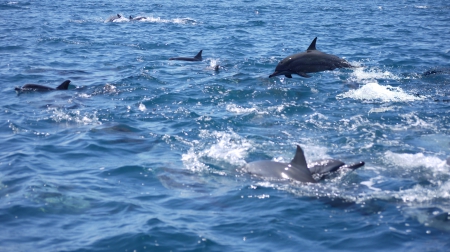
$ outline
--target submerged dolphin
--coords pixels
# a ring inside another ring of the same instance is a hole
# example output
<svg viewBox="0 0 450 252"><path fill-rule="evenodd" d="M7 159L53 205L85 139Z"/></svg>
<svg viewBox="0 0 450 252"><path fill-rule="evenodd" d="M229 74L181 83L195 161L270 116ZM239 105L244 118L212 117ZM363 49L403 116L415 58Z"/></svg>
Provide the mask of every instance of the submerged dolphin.
<svg viewBox="0 0 450 252"><path fill-rule="evenodd" d="M61 83L58 87L54 88L49 87L36 84L27 84L22 87L16 87L15 90L19 92L22 91L42 91L61 90L67 90L69 85L71 81L69 80L65 80L65 81Z"/></svg>
<svg viewBox="0 0 450 252"><path fill-rule="evenodd" d="M246 164L243 168L244 171L258 176L275 179L289 179L302 182L318 183L313 177L312 174L324 174L336 171L341 168L357 169L365 164L363 161L348 165L340 161L332 159L326 160L321 160L310 163L310 166L307 165L303 150L297 145L296 153L293 159L290 163L284 163L272 161L257 161Z"/></svg>
<svg viewBox="0 0 450 252"><path fill-rule="evenodd" d="M312 77L306 73L311 73L324 71L329 70L333 70L337 68L342 68L353 67L348 62L334 55L324 53L316 49L316 44L317 36L312 42L306 51L288 56L279 62L274 72L268 77L270 78L279 75L284 75L288 78L292 78L292 74L297 74L305 78Z"/></svg>
<svg viewBox="0 0 450 252"><path fill-rule="evenodd" d="M187 57L177 57L169 58L169 60L173 60L190 61L202 61L202 50L200 50L198 54L194 57L193 58Z"/></svg>

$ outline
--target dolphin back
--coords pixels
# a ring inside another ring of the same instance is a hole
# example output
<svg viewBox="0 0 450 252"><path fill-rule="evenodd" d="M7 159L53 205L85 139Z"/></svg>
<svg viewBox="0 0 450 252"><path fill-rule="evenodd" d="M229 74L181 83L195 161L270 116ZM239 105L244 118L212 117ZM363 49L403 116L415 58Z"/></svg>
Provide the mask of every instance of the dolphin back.
<svg viewBox="0 0 450 252"><path fill-rule="evenodd" d="M195 57L177 57L169 58L169 60L173 60L190 61L202 61L202 50L200 50Z"/></svg>
<svg viewBox="0 0 450 252"><path fill-rule="evenodd" d="M16 87L15 90L19 92L26 91L42 91L61 90L67 90L69 85L71 81L69 80L65 80L65 81L61 83L58 87L54 88L36 84L27 84L22 87Z"/></svg>
<svg viewBox="0 0 450 252"><path fill-rule="evenodd" d="M341 168L346 168L354 170L361 167L365 165L365 162L362 161L351 164L346 164L343 162L339 160L332 159L329 159L325 160L320 160L310 163L309 168L312 174L324 174L334 172L340 169Z"/></svg>
<svg viewBox="0 0 450 252"><path fill-rule="evenodd" d="M309 167L308 167L312 174L323 174L336 171L341 167L345 165L345 163L341 161L332 159L328 159L326 160L320 160L310 163Z"/></svg>
<svg viewBox="0 0 450 252"><path fill-rule="evenodd" d="M23 91L45 91L56 90L53 88L41 85L35 84L27 84L20 88L16 88L16 90Z"/></svg>

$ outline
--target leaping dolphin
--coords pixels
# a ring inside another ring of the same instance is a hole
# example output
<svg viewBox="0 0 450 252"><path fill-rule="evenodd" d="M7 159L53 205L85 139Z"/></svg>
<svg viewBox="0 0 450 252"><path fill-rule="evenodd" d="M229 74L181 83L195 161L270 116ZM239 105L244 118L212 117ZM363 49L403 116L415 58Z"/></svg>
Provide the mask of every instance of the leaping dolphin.
<svg viewBox="0 0 450 252"><path fill-rule="evenodd" d="M187 57L177 57L169 58L169 60L173 60L190 61L202 61L202 50L200 50L198 54L194 57L193 58Z"/></svg>
<svg viewBox="0 0 450 252"><path fill-rule="evenodd" d="M292 78L292 74L296 74L300 76L308 78L312 77L306 73L311 73L324 71L329 70L333 70L337 68L343 68L352 67L352 65L346 61L334 55L324 53L316 49L316 44L317 36L312 42L306 51L288 56L279 62L274 72L268 77L270 78L279 75L284 75L288 78Z"/></svg>
<svg viewBox="0 0 450 252"><path fill-rule="evenodd" d="M242 169L246 172L262 177L274 179L289 179L301 182L317 183L318 181L315 180L312 175L317 174L321 175L336 171L341 168L348 168L354 170L366 164L363 161L348 165L338 160L331 159L325 160L321 160L310 163L310 166L308 167L302 148L298 145L297 146L296 154L290 163L284 163L272 161L267 161L267 160L251 162L245 165Z"/></svg>
<svg viewBox="0 0 450 252"><path fill-rule="evenodd" d="M54 88L40 85L36 84L27 84L22 87L16 87L15 90L19 92L24 91L42 91L61 90L67 90L71 81L69 80L65 80L65 81L61 83L58 87Z"/></svg>

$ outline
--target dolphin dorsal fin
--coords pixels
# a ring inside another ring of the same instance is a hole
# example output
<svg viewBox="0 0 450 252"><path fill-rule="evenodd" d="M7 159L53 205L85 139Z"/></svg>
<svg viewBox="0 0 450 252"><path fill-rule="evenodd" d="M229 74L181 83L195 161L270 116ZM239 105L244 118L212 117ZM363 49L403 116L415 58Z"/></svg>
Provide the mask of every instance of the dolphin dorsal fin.
<svg viewBox="0 0 450 252"><path fill-rule="evenodd" d="M71 81L69 80L67 80L63 82L55 89L60 90L67 90L69 85Z"/></svg>
<svg viewBox="0 0 450 252"><path fill-rule="evenodd" d="M200 52L193 58L201 60L202 58L202 50L198 51Z"/></svg>
<svg viewBox="0 0 450 252"><path fill-rule="evenodd" d="M298 144L297 147L296 153L292 161L291 162L292 164L296 164L298 166L302 167L307 168L307 165L303 150L302 149Z"/></svg>
<svg viewBox="0 0 450 252"><path fill-rule="evenodd" d="M314 50L318 50L316 48L316 44L317 36L312 42L308 48L307 51Z"/></svg>

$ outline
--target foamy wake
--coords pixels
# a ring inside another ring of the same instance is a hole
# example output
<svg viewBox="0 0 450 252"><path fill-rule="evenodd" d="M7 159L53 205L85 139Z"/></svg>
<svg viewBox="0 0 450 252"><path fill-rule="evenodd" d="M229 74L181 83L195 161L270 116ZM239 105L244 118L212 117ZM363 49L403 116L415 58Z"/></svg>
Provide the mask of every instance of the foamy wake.
<svg viewBox="0 0 450 252"><path fill-rule="evenodd" d="M364 85L358 89L348 91L344 93L337 95L337 99L342 99L349 98L362 101L369 102L405 102L422 100L426 97L422 96L413 95L409 94L399 87L393 87L389 85L381 85L376 82L371 82Z"/></svg>
<svg viewBox="0 0 450 252"><path fill-rule="evenodd" d="M117 23L126 22L138 22L159 23L163 23L184 24L196 24L197 22L196 20L189 18L182 18L166 19L159 17L155 17L151 16L147 17L139 16L133 17L133 19L130 19L126 17L122 16L123 17L115 19L111 22ZM138 21L134 19L139 18Z"/></svg>
<svg viewBox="0 0 450 252"><path fill-rule="evenodd" d="M337 95L337 99L344 99L346 98L358 100L365 102L378 102L382 103L389 102L407 102L421 100L425 99L426 97L408 93L399 87L394 87L390 85L384 85L379 83L378 80L392 80L396 81L402 79L402 78L394 74L389 71L376 68L369 69L364 67L358 67L353 72L349 80L351 83L358 83L361 87L357 89L350 90L342 94Z"/></svg>

